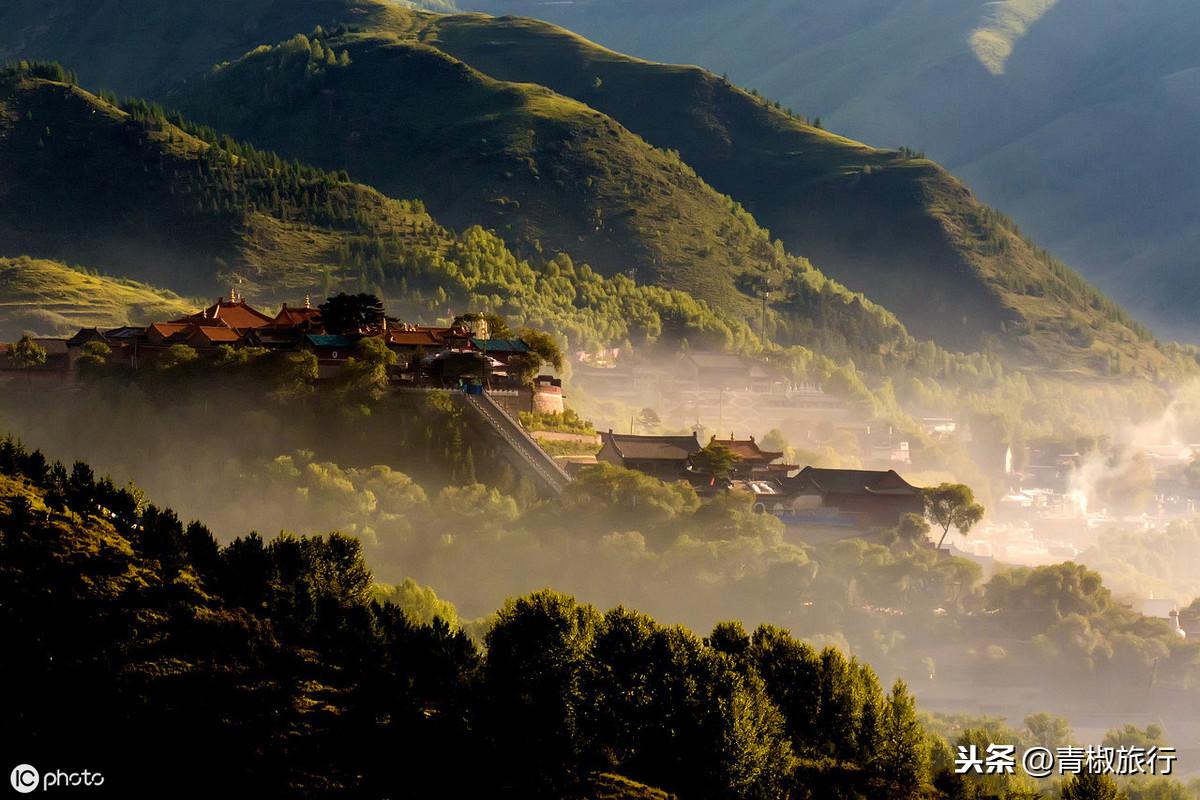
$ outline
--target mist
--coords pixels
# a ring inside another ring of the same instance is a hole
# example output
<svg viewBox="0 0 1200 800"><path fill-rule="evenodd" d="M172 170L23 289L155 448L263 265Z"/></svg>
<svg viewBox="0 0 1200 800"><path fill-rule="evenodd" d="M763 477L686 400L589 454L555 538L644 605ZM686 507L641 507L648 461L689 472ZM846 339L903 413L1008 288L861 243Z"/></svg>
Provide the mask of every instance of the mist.
<svg viewBox="0 0 1200 800"><path fill-rule="evenodd" d="M155 505L171 507L184 519L200 519L224 542L255 529L268 538L283 530L307 535L339 530L361 539L376 582L388 586L411 580L453 603L459 620L476 631L505 599L550 586L603 609L623 605L703 633L722 620L777 624L818 645L831 644L875 666L883 679L906 678L927 709L991 714L1017 720L1040 710L1088 720L1097 728L1159 720L1180 746L1195 738L1193 700L1181 701L1176 693L1200 682L1191 665L1197 645L1175 640L1168 626L1124 608L1082 567L1002 571L989 581L969 559L947 558L889 535L809 542L770 515L753 513L751 498L735 494L702 505L692 489L613 469L588 471L558 499L541 498L471 426L449 393L420 397L354 397L336 389L286 398L236 374L218 383L199 372L191 377L100 380L55 395L8 391L0 401L0 426L58 461L85 460L120 485L132 481ZM1154 441L1162 434L1187 439L1186 396L1182 394L1157 425L1130 430L1129 441ZM1101 686L1107 695L1103 710L1092 701Z"/></svg>

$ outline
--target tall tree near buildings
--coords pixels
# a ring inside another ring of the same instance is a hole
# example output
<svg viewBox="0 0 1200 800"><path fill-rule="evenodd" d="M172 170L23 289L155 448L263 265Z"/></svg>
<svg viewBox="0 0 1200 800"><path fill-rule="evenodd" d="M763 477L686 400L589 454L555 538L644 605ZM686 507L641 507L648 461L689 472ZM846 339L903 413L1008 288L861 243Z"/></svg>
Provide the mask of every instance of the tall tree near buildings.
<svg viewBox="0 0 1200 800"><path fill-rule="evenodd" d="M345 334L354 333L364 328L381 324L384 318L384 307L379 298L373 294L363 293L351 295L342 293L328 299L319 306L322 322L328 332L335 334Z"/></svg>
<svg viewBox="0 0 1200 800"><path fill-rule="evenodd" d="M33 339L30 335L26 334L12 346L12 359L21 370L25 371L29 387L32 389L32 370L46 363L47 357L47 351Z"/></svg>
<svg viewBox="0 0 1200 800"><path fill-rule="evenodd" d="M731 476L741 459L726 446L714 441L692 456L691 461L692 467L699 473L710 477L716 480L722 480Z"/></svg>
<svg viewBox="0 0 1200 800"><path fill-rule="evenodd" d="M944 483L923 491L923 495L926 513L930 520L943 530L938 543L939 550L952 526L960 533L964 535L984 516L984 507L977 503L972 490L967 485Z"/></svg>

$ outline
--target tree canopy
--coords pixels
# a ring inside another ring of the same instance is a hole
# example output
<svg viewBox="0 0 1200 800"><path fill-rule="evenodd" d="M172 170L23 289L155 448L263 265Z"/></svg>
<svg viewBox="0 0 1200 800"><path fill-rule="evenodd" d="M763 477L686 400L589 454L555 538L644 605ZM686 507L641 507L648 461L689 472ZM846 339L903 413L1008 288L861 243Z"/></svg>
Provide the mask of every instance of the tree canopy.
<svg viewBox="0 0 1200 800"><path fill-rule="evenodd" d="M943 530L938 543L939 550L952 526L960 533L964 535L984 516L984 507L976 502L972 489L966 485L945 483L923 490L926 513L930 520Z"/></svg>
<svg viewBox="0 0 1200 800"><path fill-rule="evenodd" d="M384 317L384 308L382 302L377 296L367 293L350 294L339 293L319 305L322 322L328 332L336 334L353 333L366 328L382 324Z"/></svg>
<svg viewBox="0 0 1200 800"><path fill-rule="evenodd" d="M731 451L726 445L713 441L691 456L690 461L692 467L696 472L720 480L730 477L740 462L742 458Z"/></svg>

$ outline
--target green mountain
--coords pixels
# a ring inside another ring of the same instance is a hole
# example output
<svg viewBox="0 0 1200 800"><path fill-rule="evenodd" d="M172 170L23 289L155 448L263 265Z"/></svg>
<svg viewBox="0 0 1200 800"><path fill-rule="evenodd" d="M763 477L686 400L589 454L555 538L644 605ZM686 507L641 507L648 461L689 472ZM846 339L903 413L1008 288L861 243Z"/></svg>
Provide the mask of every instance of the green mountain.
<svg viewBox="0 0 1200 800"><path fill-rule="evenodd" d="M447 9L454 4L440 0L385 2L378 0L223 0L171 2L152 0L97 0L91 3L74 0L8 0L0 6L0 61L19 58L57 61L80 72L85 84L146 97L180 79L202 71L218 61L233 58L261 43L277 41L315 26L342 23L386 27L401 30L412 24L411 8Z"/></svg>
<svg viewBox="0 0 1200 800"><path fill-rule="evenodd" d="M827 274L892 311L915 334L956 350L992 349L1023 363L1105 372L1116 355L1146 365L1146 332L1075 274L1026 241L1006 219L977 202L968 189L935 164L908 152L879 150L827 133L700 69L648 63L605 50L559 28L526 20L420 13L372 2L327 5L313 1L289 4L294 13L341 23L314 37L256 51L175 88L169 100L207 123L327 169L343 169L391 194L423 197L438 218L456 227L479 222L493 228L524 257L564 251L610 275L635 270L637 278L685 291L722 309L738 324L757 320L761 286L776 290L770 316L783 315L784 341L795 341L798 327L827 328L826 315L813 312L814 296L824 310L835 296L850 315L874 330L895 330L895 323L787 253L811 257ZM217 61L242 40L211 25L180 32L186 49L210 47ZM189 74L176 60L152 74L131 55L119 89ZM38 41L49 50L74 27L66 13ZM782 239L785 249L774 247L738 202Z"/></svg>
<svg viewBox="0 0 1200 800"><path fill-rule="evenodd" d="M11 341L27 331L42 335L61 335L73 333L81 327L114 327L129 323L136 324L170 318L194 311L195 305L173 293L156 289L127 279L106 277L50 261L26 258L0 258L0 341Z"/></svg>
<svg viewBox="0 0 1200 800"><path fill-rule="evenodd" d="M430 46L385 35L351 34L318 40L299 35L274 48L260 48L169 95L168 103L188 116L271 149L329 169L342 169L392 195L421 197L436 217L459 229L476 222L495 229L520 253L535 258L565 252L607 274L630 273L639 281L680 289L736 316L759 318L754 292L764 279L776 282L780 289L813 270L805 262L783 253L742 209L704 183L676 154L654 148L616 122L581 103L536 85L499 82ZM853 301L839 286L828 289Z"/></svg>
<svg viewBox="0 0 1200 800"><path fill-rule="evenodd" d="M740 347L752 345L750 326L725 304L709 307L689 294L634 283L624 274L610 279L564 256L532 265L516 258L500 239L474 226L457 235L435 223L419 202L394 200L344 177L259 151L135 100L118 105L82 90L59 66L37 64L0 73L0 184L12 199L0 217L0 251L85 264L108 273L195 294L226 290L232 283L258 303L294 298L304 293L326 294L338 287L377 291L397 313L439 316L456 307L489 310L552 327L580 347L687 340L695 346ZM838 357L890 356L902 362L915 358L916 344L892 315L837 286L801 260L786 258L758 239L790 281L784 309L770 315L778 338ZM13 295L36 297L37 285L12 286Z"/></svg>
<svg viewBox="0 0 1200 800"><path fill-rule="evenodd" d="M620 50L648 58L704 65L810 115L819 115L830 127L864 141L921 147L974 187L983 198L1010 213L1031 235L1161 331L1191 339L1200 338L1200 326L1192 311L1200 295L1196 266L1200 227L1192 210L1200 203L1200 190L1186 169L1200 125L1200 61L1197 56L1200 10L1194 3L1127 3L1080 0L932 0L855 0L834 4L809 0L749 0L739 3L698 0L689 3L604 0L551 3L538 0L466 0L460 8L545 18Z"/></svg>
<svg viewBox="0 0 1200 800"><path fill-rule="evenodd" d="M390 240L417 252L437 253L453 241L417 204L400 202L339 177L226 142L219 147L203 139L216 137L198 128L188 132L145 105L125 111L67 82L50 79L64 76L36 69L9 71L0 77L0 182L6 199L0 221L0 253L31 255L84 264L118 275L194 294L241 282L251 291L294 291L337 282L346 252L356 237Z"/></svg>
<svg viewBox="0 0 1200 800"><path fill-rule="evenodd" d="M440 47L501 78L543 83L565 94L585 100L660 147L673 148L713 186L742 203L793 251L805 254L834 277L891 309L917 335L930 337L949 346L978 347L1005 334L1037 333L1022 344L1050 348L1038 354L1048 363L1065 355L1060 344L1100 339L1114 342L1144 336L1135 322L1073 272L1025 239L1006 218L981 204L965 186L937 164L906 151L880 150L828 133L700 68L649 63L609 51L560 28L531 20L452 15L438 19L424 35Z"/></svg>

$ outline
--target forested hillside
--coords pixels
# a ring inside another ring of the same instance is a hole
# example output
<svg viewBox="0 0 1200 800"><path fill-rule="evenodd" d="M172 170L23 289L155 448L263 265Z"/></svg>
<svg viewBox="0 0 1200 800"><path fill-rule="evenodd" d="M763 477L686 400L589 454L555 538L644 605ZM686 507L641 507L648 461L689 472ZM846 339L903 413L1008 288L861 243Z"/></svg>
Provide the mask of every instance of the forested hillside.
<svg viewBox="0 0 1200 800"><path fill-rule="evenodd" d="M172 792L179 797L207 797L231 785L255 797L394 796L651 797L657 794L613 772L693 798L822 797L852 789L898 798L913 796L931 779L928 744L903 683L885 694L872 670L832 649L819 653L777 628L762 626L750 638L737 623L721 624L707 640L622 607L605 613L548 590L510 601L496 613L482 648L442 620L417 624L399 606L372 602L372 579L356 540L339 534L306 538L284 535L268 543L253 533L221 547L201 522L187 523L78 463L68 470L5 440L0 449L0 635L13 644L0 661L0 680L21 688L0 711L5 730L22 730L24 760L104 766L107 796L129 795L135 788L197 772Z"/></svg>
<svg viewBox="0 0 1200 800"><path fill-rule="evenodd" d="M689 341L724 348L746 346L754 336L743 319L713 309L685 293L637 285L625 275L607 279L566 257L533 266L515 258L499 239L475 226L458 236L433 221L420 202L394 200L346 178L255 149L140 101L103 100L74 85L72 76L53 63L8 68L0 77L0 174L8 198L0 222L0 252L59 259L189 293L225 293L231 284L258 303L296 299L306 293L327 294L336 286L376 290L393 301L393 313L443 314L448 306L509 312L517 319L548 323L578 346ZM798 265L795 296L824 315L826 326L797 328L790 338L840 354L913 350L911 338L891 316L835 286L806 265ZM27 270L15 272L8 290L15 297L38 297L40 276Z"/></svg>
<svg viewBox="0 0 1200 800"><path fill-rule="evenodd" d="M916 335L971 348L986 346L1026 348L1046 363L1071 361L1071 350L1094 338L1113 344L1145 337L1139 325L1070 269L1026 239L1007 218L977 201L970 190L938 165L909 150L878 150L824 131L768 99L746 93L719 76L698 68L653 64L606 50L560 28L530 20L454 16L437 18L421 33L427 40L490 73L511 80L542 83L601 110L657 146L676 149L701 177L743 204L793 252L804 254L833 276L892 310Z"/></svg>
<svg viewBox="0 0 1200 800"><path fill-rule="evenodd" d="M810 267L778 250L748 214L706 185L677 155L651 147L617 123L586 106L541 87L497 81L431 47L383 36L341 35L311 38L299 35L275 48L258 50L169 96L166 103L192 118L281 153L330 169L341 169L393 196L420 197L437 218L458 229L477 223L496 230L523 256L538 258L564 252L606 274L628 273L639 281L682 290L738 316L756 315L754 288L767 279L781 285Z"/></svg>
<svg viewBox="0 0 1200 800"><path fill-rule="evenodd" d="M476 0L459 4L460 9L535 16L560 24L613 48L645 58L699 64L824 121L826 127L878 145L919 147L950 168L986 200L1009 213L1038 241L1163 333L1195 340L1200 332L1192 311L1200 286L1194 278L1199 230L1192 210L1200 200L1195 182L1177 165L1189 162L1200 123L1197 47L1200 11L1194 3L1128 3L1081 0L1008 0L996 2L858 0L833 4L811 0L751 0L734 4L710 0L682 3L611 0L547 3L536 0Z"/></svg>
<svg viewBox="0 0 1200 800"><path fill-rule="evenodd" d="M4 187L4 212L0 219L0 253L32 255L86 264L113 274L148 281L193 294L239 280L250 289L303 291L306 286L339 281L344 254L355 236L400 243L414 252L438 252L448 247L453 238L430 219L419 204L399 202L341 177L234 144L200 128L186 131L143 103L123 109L82 90L56 65L6 68L0 75L0 180Z"/></svg>
<svg viewBox="0 0 1200 800"><path fill-rule="evenodd" d="M375 40L361 58L290 78L291 124L311 134L300 155L333 168L335 154L387 176L389 162L416 165L414 180L435 195L443 185L465 189L454 201L474 207L513 245L562 249L607 271L637 269L639 278L679 273L681 288L752 312L754 268L723 264L749 252L740 229L712 200L706 182L744 205L797 256L810 256L819 268L893 311L916 333L956 350L994 349L1020 362L1104 373L1119 359L1153 370L1142 330L1074 273L1024 241L1010 222L976 202L968 190L935 165L907 151L881 151L825 133L704 71L662 66L619 56L551 26L476 16L438 16L366 0L289 4L293 28L275 38L253 24L255 8L246 12L247 27L234 36L195 1L175 6L177 18L205 19L205 23L176 29L172 56L133 52L156 45L121 30L110 31L116 46L87 64L88 47L72 48L89 13L69 5L38 35L29 32L29 10L9 12L26 20L24 39L10 34L9 52L64 56L85 74L110 78L116 90L155 88L161 97L169 81L192 77L171 99L204 98L195 108L234 125L240 112L218 107L206 85L234 89L245 75L242 98L261 110L281 111L279 76L250 75L281 57L259 52L200 81L201 66L179 61L177 53L212 52L211 64L314 27L295 28L302 18L338 32L343 24L358 32L345 41L324 41L335 57ZM289 132L243 118L248 130L287 149ZM363 107L362 95L386 86L396 102ZM478 163L485 157L510 166L481 176ZM445 53L467 62L457 84ZM541 83L560 94L507 82ZM742 281L737 294L722 291L730 281ZM456 103L429 100L445 91ZM568 96L608 115L594 115ZM329 94L305 96L316 85ZM614 259L613 244L629 247ZM399 104L406 100L420 101L414 110ZM168 24L156 11L151 25ZM650 229L665 227L661 241ZM615 166L596 169L605 158Z"/></svg>
<svg viewBox="0 0 1200 800"><path fill-rule="evenodd" d="M235 57L260 44L277 41L320 25L350 24L404 30L413 24L412 8L428 7L436 9L451 5L437 0L383 2L376 0L193 0L165 3L155 0L99 0L90 3L73 0L9 0L0 7L0 60L21 58L59 61L79 71L87 85L143 96L166 90L172 83L205 70L216 62Z"/></svg>

